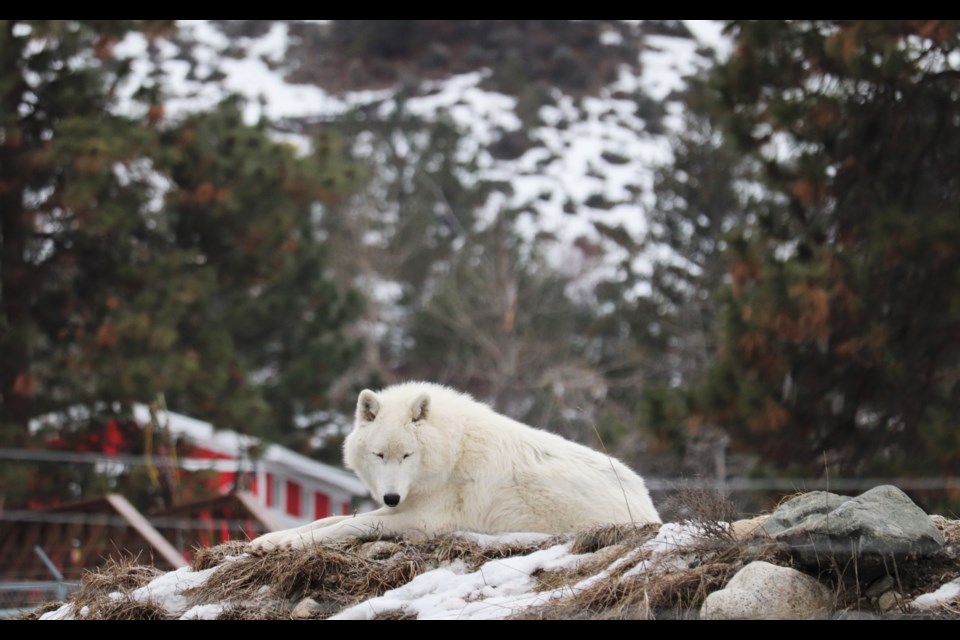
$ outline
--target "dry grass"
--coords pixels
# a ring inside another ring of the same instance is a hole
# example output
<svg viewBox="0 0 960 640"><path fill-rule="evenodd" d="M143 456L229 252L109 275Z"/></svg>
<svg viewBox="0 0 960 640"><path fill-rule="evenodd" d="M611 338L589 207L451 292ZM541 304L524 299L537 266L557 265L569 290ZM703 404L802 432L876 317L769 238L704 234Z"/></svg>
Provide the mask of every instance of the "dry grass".
<svg viewBox="0 0 960 640"><path fill-rule="evenodd" d="M569 595L555 599L545 605L523 611L514 618L521 619L674 619L697 618L704 599L712 592L723 587L742 566L755 559L790 565L790 558L785 549L773 544L744 544L727 538L727 527L717 527L708 530L691 545L661 554L650 565L650 555L635 552L650 536L639 530L624 542L600 549L582 565L573 570L536 576L551 590L569 586ZM588 577L598 575L597 579L577 588L577 583ZM643 571L630 571L643 561L649 562Z"/></svg>
<svg viewBox="0 0 960 640"><path fill-rule="evenodd" d="M109 558L104 565L96 570L84 573L80 582L79 591L87 595L107 594L116 591L125 592L137 589L164 573L152 566L137 564L138 558L129 556L119 559Z"/></svg>
<svg viewBox="0 0 960 640"><path fill-rule="evenodd" d="M248 543L245 541L234 540L212 547L205 547L195 549L191 566L194 571L200 571L219 566L225 562L228 558L240 556L247 552Z"/></svg>
<svg viewBox="0 0 960 640"><path fill-rule="evenodd" d="M347 606L378 595L405 584L423 572L458 560L473 571L490 560L526 554L557 544L558 537L532 543L482 544L475 540L454 535L443 535L420 542L410 542L400 539L351 540L297 551L279 550L260 556L248 555L246 542L236 541L196 551L192 565L194 571L215 569L204 583L182 593L193 604L222 603L226 606L217 619L259 620L288 618L294 605L305 597L312 597L320 606L313 617L327 617ZM93 619L166 619L171 615L153 602L132 599L130 593L163 573L159 570L136 564L136 558L111 561L99 570L85 575L78 590L68 600L81 617ZM382 614L382 618L410 618L415 614L400 611ZM34 618L56 607L53 603L24 617Z"/></svg>
<svg viewBox="0 0 960 640"><path fill-rule="evenodd" d="M548 611L542 618L569 617L563 609L576 613L577 617L593 619L630 619L685 618L691 610L696 612L708 594L714 590L722 587L733 573L730 563L715 562L696 567L651 575L649 573L604 579L577 593L569 602L558 603L560 611Z"/></svg>
<svg viewBox="0 0 960 640"><path fill-rule="evenodd" d="M605 525L584 530L576 534L571 551L577 554L593 553L600 549L620 544L638 546L646 542L657 534L660 525L652 524L643 526L625 525Z"/></svg>
<svg viewBox="0 0 960 640"><path fill-rule="evenodd" d="M735 539L731 524L737 519L738 510L729 497L728 493L712 488L691 488L683 491L674 497L678 511L684 515L679 521L689 522L700 528L705 538L721 544L733 544Z"/></svg>
<svg viewBox="0 0 960 640"><path fill-rule="evenodd" d="M960 545L960 519L950 520L941 516L934 516L932 519L933 523L942 534L947 545Z"/></svg>
<svg viewBox="0 0 960 640"><path fill-rule="evenodd" d="M332 602L342 607L383 593L388 590L405 584L429 568L452 558L474 558L481 553L479 545L452 537L443 537L421 545L394 543L395 551L384 558L368 557L362 552L371 544L381 544L381 540L374 542L352 541L294 551L280 550L261 556L242 556L220 566L202 586L188 591L187 595L206 602L229 600L252 602L267 598L292 603L309 596L321 603ZM211 550L210 557L235 555L229 550Z"/></svg>
<svg viewBox="0 0 960 640"><path fill-rule="evenodd" d="M129 596L130 592L143 586L164 573L152 566L138 564L138 556L125 556L119 559L109 558L103 566L94 571L89 571L83 574L78 589L64 602L47 603L20 617L24 619L37 619L45 613L52 611L67 603L72 604L79 617L88 619L141 620L155 620L170 619L170 615L163 607L149 600L135 599Z"/></svg>
<svg viewBox="0 0 960 640"><path fill-rule="evenodd" d="M305 597L312 597L327 608L329 615L344 607L381 594L389 590L403 585L424 572L455 560L461 561L473 571L489 560L527 554L557 543L553 538L534 544L511 544L483 545L473 540L453 535L444 535L419 543L410 543L400 540L385 544L381 538L373 542L355 540L314 547L308 550L277 550L261 556L242 555L217 566L217 560L237 555L238 548L230 548L230 543L209 550L195 561L195 567L219 566L200 587L189 590L184 594L200 602L267 602L276 608L278 602L285 603L284 615L289 614L289 607ZM248 613L241 609L230 614L247 620Z"/></svg>
<svg viewBox="0 0 960 640"><path fill-rule="evenodd" d="M488 545L483 545L476 541L452 534L438 536L419 544L409 545L407 552L415 556L430 558L431 569L456 560L462 561L472 572L488 561L520 555L525 555L556 545L565 539L561 536L555 536L538 542L526 543L519 542Z"/></svg>
<svg viewBox="0 0 960 640"><path fill-rule="evenodd" d="M368 560L355 553L333 547L316 547L308 551L277 551L261 556L245 555L222 565L200 586L189 590L184 594L201 602L217 602L228 601L255 602L265 599L294 603L309 595L319 602L332 601L342 606L377 595L406 583L425 569L425 563L412 555L393 557L383 561Z"/></svg>

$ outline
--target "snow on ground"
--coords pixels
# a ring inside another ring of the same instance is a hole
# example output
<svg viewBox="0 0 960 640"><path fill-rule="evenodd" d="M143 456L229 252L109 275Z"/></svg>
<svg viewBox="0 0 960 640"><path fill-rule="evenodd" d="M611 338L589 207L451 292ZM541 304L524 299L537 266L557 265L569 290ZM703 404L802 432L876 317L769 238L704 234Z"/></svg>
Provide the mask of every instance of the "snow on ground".
<svg viewBox="0 0 960 640"><path fill-rule="evenodd" d="M931 610L948 603L953 600L960 599L960 579L956 579L943 585L934 592L922 595L918 597L913 601L912 606L921 610Z"/></svg>
<svg viewBox="0 0 960 640"><path fill-rule="evenodd" d="M470 572L461 560L418 576L405 585L342 611L331 619L371 619L380 613L401 610L408 614L416 614L419 619L495 619L515 614L527 607L546 603L553 597L551 591L538 592L534 590L539 582L532 576L536 571L574 568L583 557L570 552L570 543L558 545L523 556L516 556L487 562L476 571Z"/></svg>
<svg viewBox="0 0 960 640"><path fill-rule="evenodd" d="M636 575L651 569L658 564L663 565L665 561L668 566L678 570L688 566L683 556L673 553L679 550L689 546L704 532L692 524L665 523L654 538L646 543L643 548L649 550L650 556L625 572L624 576Z"/></svg>

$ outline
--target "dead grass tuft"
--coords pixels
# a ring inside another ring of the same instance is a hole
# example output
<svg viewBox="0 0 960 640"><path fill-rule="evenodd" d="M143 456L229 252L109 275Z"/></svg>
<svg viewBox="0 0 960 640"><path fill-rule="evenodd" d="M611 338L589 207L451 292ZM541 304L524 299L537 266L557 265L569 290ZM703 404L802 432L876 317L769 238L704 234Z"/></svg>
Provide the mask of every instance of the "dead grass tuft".
<svg viewBox="0 0 960 640"><path fill-rule="evenodd" d="M712 488L690 488L679 493L675 498L679 506L678 510L685 515L679 521L690 522L701 529L704 538L723 544L731 544L736 540L731 524L738 519L738 510L729 497L728 493Z"/></svg>
<svg viewBox="0 0 960 640"><path fill-rule="evenodd" d="M431 559L431 568L457 560L462 561L472 571L482 566L485 562L519 555L524 555L556 545L566 540L563 536L554 536L538 542L526 543L519 542L502 544L485 545L471 539L455 534L444 534L418 544L410 545L408 551L418 557L427 557Z"/></svg>
<svg viewBox="0 0 960 640"><path fill-rule="evenodd" d="M639 526L628 524L620 524L618 525L606 525L592 528L581 531L576 534L571 551L577 554L593 553L603 548L621 544L637 546L641 545L656 535L661 525L653 524Z"/></svg>
<svg viewBox="0 0 960 640"><path fill-rule="evenodd" d="M285 601L297 601L308 596L321 600L332 600L345 604L354 602L361 598L372 597L404 584L425 570L425 564L421 557L408 553L396 554L382 561L367 559L340 546L331 545L296 551L278 550L262 556L244 555L222 565L200 586L188 591L187 595L201 601L254 600L262 598L264 593Z"/></svg>
<svg viewBox="0 0 960 640"><path fill-rule="evenodd" d="M165 619L170 616L158 605L147 601L135 600L129 597L130 592L143 586L164 573L153 566L137 564L138 556L125 556L118 559L109 558L103 566L94 571L85 572L81 578L78 589L66 599L78 613L86 608L85 619L138 619L138 615L149 616L145 619Z"/></svg>
<svg viewBox="0 0 960 640"><path fill-rule="evenodd" d="M939 529L947 545L960 545L960 519L950 520L941 516L936 516L932 518L933 524Z"/></svg>
<svg viewBox="0 0 960 640"><path fill-rule="evenodd" d="M237 557L246 553L249 543L245 541L235 540L211 547L202 547L194 550L193 559L190 567L195 571L200 571L218 566L224 563L229 557Z"/></svg>
<svg viewBox="0 0 960 640"><path fill-rule="evenodd" d="M106 563L95 571L84 572L77 592L86 595L96 595L114 592L127 592L143 586L164 573L152 566L137 564L138 558L130 556L119 559L109 558Z"/></svg>

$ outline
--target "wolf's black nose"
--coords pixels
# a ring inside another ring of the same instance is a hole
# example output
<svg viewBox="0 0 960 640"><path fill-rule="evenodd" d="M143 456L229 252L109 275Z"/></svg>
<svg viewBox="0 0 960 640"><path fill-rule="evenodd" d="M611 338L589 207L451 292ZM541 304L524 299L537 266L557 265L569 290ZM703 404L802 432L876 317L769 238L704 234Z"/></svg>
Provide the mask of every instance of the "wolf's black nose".
<svg viewBox="0 0 960 640"><path fill-rule="evenodd" d="M400 495L393 493L389 494L386 494L383 496L384 502L387 506L394 507L398 505L400 501Z"/></svg>

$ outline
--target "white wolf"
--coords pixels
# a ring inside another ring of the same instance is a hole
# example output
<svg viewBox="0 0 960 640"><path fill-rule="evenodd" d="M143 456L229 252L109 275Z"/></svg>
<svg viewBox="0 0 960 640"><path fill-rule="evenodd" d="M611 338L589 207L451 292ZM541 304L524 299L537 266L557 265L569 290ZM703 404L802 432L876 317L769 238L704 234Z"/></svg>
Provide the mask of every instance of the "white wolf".
<svg viewBox="0 0 960 640"><path fill-rule="evenodd" d="M359 394L355 426L344 442L344 464L357 473L383 508L359 515L329 517L298 528L266 534L251 542L254 553L277 548L297 548L338 538L383 534L392 536L416 531L428 535L456 531L491 533L516 531L557 533L610 523L656 523L661 522L642 478L618 460L554 434L515 421L464 394L433 383L411 382L385 388L378 394L366 389Z"/></svg>

